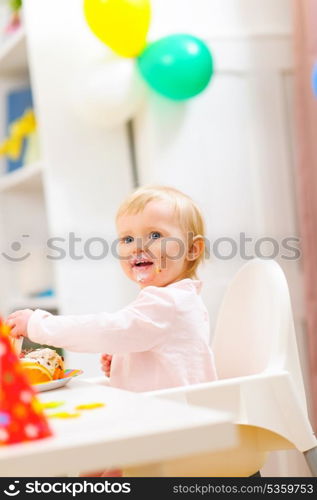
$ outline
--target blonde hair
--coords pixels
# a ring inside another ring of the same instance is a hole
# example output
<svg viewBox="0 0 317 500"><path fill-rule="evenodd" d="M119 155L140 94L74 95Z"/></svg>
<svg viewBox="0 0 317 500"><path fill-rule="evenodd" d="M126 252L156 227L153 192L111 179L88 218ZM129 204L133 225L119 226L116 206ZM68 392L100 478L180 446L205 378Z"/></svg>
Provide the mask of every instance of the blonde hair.
<svg viewBox="0 0 317 500"><path fill-rule="evenodd" d="M154 185L141 187L132 192L121 204L117 212L116 221L123 215L128 214L135 214L141 212L149 202L156 200L162 200L172 202L182 228L186 232L191 235L190 245L194 236L202 236L205 246L205 223L201 211L194 201L187 195L175 188L167 186ZM198 258L192 261L188 261L185 277L197 279L197 267L204 261L205 247Z"/></svg>

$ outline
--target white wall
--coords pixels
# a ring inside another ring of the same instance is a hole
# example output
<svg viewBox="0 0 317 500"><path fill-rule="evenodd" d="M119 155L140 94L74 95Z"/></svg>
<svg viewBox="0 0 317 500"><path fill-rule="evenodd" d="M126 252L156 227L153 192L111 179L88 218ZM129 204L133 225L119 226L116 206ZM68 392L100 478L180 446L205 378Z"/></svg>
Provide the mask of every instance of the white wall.
<svg viewBox="0 0 317 500"><path fill-rule="evenodd" d="M146 104L135 120L136 145L140 179L142 183L158 182L171 184L191 194L206 213L209 240L213 243L218 237L229 237L238 242L241 231L254 240L248 247L248 255L253 253L255 238L266 236L281 238L298 234L294 187L291 131L289 123L292 111L292 69L293 71L290 3L286 1L272 1L268 2L258 1L188 1L170 2L152 1L155 18L151 32L152 39L171 32L189 31L204 38L210 47L215 59L216 74L207 90L196 98L184 104L170 102L150 92ZM214 259L201 274L205 279L205 295L214 319L224 289L235 270L244 262L242 258L227 260ZM279 259L291 281L296 313L301 319L302 311L302 299L298 265L292 261L290 265ZM227 254L232 249L228 245ZM224 246L221 253L226 254Z"/></svg>
<svg viewBox="0 0 317 500"><path fill-rule="evenodd" d="M217 238L228 237L238 242L241 231L253 240L246 246L248 255L254 254L255 240L264 237L276 238L280 246L283 237L298 237L298 227L294 179L292 123L293 94L292 14L290 1L236 0L206 0L164 2L153 0L155 18L151 32L152 39L174 32L190 32L204 38L214 55L216 74L207 90L196 98L184 104L170 102L150 92L146 104L135 120L136 149L141 183L160 183L169 184L184 190L198 202L206 215L209 241L214 242ZM220 302L230 279L245 260L239 255L231 260L221 260L214 257L202 268L201 276L204 281L203 295L211 315L211 324L214 328ZM283 260L280 255L277 259L284 269L290 286L301 358L303 365L307 392L309 388L306 371L306 349L304 333L303 291L300 261ZM273 456L263 473L267 475L290 474L307 474L307 468L296 454L279 453L278 457ZM264 255L271 255L271 244L260 246ZM228 245L225 252L230 253L232 246Z"/></svg>

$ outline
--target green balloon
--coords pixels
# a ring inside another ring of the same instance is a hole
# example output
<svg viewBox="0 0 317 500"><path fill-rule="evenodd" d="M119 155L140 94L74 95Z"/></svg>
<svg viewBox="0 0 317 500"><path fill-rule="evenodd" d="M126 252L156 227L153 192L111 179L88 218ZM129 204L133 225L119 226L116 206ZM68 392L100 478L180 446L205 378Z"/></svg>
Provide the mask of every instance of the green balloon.
<svg viewBox="0 0 317 500"><path fill-rule="evenodd" d="M213 59L208 47L201 39L187 34L175 34L163 38L148 45L137 59L137 63L141 74L146 81L154 90L168 98L175 100L185 100L195 96L205 89L209 82L213 74Z"/></svg>

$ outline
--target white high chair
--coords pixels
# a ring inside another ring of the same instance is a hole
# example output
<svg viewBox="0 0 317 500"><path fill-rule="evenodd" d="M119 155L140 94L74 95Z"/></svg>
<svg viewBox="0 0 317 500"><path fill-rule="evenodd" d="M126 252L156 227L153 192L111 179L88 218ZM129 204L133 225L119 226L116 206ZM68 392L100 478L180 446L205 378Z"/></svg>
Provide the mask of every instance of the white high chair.
<svg viewBox="0 0 317 500"><path fill-rule="evenodd" d="M287 281L281 268L275 261L254 259L243 266L235 276L226 293L218 317L212 346L215 357L219 380L214 382L152 392L147 394L220 410L230 411L237 428L240 440L239 446L230 450L174 460L158 466L148 466L128 471L128 475L137 475L233 477L244 477L253 475L264 465L268 451L295 448L304 453L313 476L317 476L317 442L308 418L305 394L298 354L290 299Z"/></svg>

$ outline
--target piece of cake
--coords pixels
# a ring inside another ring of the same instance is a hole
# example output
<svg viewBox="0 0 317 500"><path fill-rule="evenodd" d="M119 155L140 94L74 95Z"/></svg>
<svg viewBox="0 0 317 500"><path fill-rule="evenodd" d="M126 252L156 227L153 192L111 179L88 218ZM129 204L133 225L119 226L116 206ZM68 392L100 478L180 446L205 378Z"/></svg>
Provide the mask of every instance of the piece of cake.
<svg viewBox="0 0 317 500"><path fill-rule="evenodd" d="M64 359L55 350L48 348L40 348L24 353L23 351L20 358L24 370L31 384L36 384L46 382L63 378L64 374Z"/></svg>

